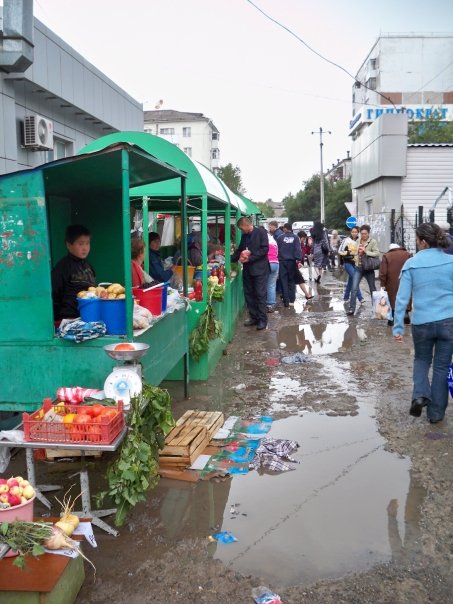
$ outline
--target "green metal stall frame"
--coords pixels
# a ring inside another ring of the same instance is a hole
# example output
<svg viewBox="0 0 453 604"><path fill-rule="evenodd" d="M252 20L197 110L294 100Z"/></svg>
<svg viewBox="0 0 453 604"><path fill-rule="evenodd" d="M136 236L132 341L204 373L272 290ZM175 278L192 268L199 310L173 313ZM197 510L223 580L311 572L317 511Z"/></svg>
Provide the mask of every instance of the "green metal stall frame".
<svg viewBox="0 0 453 604"><path fill-rule="evenodd" d="M202 245L203 258L207 258L207 226L208 216L218 216L224 220L225 225L226 273L230 276L230 257L228 251L230 247L231 220L233 214L235 220L242 215L240 208L245 212L246 206L239 199L235 199L236 206L232 204L226 187L209 169L189 157L175 145L159 137L147 133L137 132L117 132L93 141L83 149L81 153L99 150L110 144L120 141L126 141L134 145L186 173L187 216L199 216L201 221ZM223 302L215 302L215 311L218 318L222 321L224 329L224 338L211 341L209 351L201 356L197 363L189 356L189 372L190 380L205 380L211 375L222 354L227 342L231 340L234 334L237 317L243 306L242 274L239 272L234 280L226 279L225 297ZM145 200L144 224L148 224L145 214L148 210L168 214L179 212L180 196L173 180L130 188L131 200ZM207 269L205 261L202 273L203 301L199 302L191 301L191 307L186 314L187 319L188 337L197 325L201 314L206 308L207 300ZM166 379L180 380L185 375L180 361L169 374ZM183 234L187 233L184 220L181 226Z"/></svg>
<svg viewBox="0 0 453 604"><path fill-rule="evenodd" d="M0 411L31 411L39 407L44 397L54 397L58 387L79 385L101 389L105 379L115 363L102 349L105 345L124 340L150 343L150 351L141 359L145 381L157 385L163 380L176 363L188 358L187 327L184 309L166 317L135 339L132 324L130 216L130 187L167 179L172 180L179 189L182 201L182 215L185 220L185 173L137 148L125 143L118 143L98 152L76 156L48 163L33 169L6 174L0 177L0 235L2 243L0 250L0 362L3 378L0 385ZM92 232L92 249L89 259L96 271L97 280L123 283L126 289L127 332L123 336L105 336L78 344L59 338L55 335L51 286L51 268L67 252L64 241L65 227L72 223L84 223Z"/></svg>

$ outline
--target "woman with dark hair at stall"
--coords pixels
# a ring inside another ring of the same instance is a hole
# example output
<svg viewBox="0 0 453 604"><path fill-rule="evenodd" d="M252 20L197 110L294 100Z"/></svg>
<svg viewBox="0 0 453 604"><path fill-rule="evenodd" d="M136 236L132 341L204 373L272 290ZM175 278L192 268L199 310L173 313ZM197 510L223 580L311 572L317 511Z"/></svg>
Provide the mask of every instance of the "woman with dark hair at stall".
<svg viewBox="0 0 453 604"><path fill-rule="evenodd" d="M453 353L453 256L443 252L451 245L447 235L435 223L423 223L416 230L417 254L405 262L401 272L400 283L396 299L393 334L397 342L403 342L404 326L404 318L409 301L412 296L412 335L414 347L413 386L412 401L409 413L413 416L420 417L423 407L427 406L427 416L432 425L443 420L448 403L448 386L447 379ZM429 372L433 364L431 384L429 378Z"/></svg>
<svg viewBox="0 0 453 604"><path fill-rule="evenodd" d="M327 267L329 262L328 258L331 250L328 237L327 231L321 222L317 221L311 229L311 234L313 238L313 259L315 278L316 283L320 284L322 272L322 269Z"/></svg>

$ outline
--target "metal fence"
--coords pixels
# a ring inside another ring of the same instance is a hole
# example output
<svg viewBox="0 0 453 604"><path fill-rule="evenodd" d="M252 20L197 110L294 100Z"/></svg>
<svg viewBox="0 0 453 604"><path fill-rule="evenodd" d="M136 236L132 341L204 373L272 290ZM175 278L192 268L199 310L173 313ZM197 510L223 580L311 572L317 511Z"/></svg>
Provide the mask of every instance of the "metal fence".
<svg viewBox="0 0 453 604"><path fill-rule="evenodd" d="M395 210L391 210L391 243L395 243L405 248L412 253L416 253L416 228L421 224L425 222L436 222L435 210L429 210L425 212L424 206L418 206L418 210L415 214L406 214L402 204L399 213ZM452 226L452 210L450 207L447 211L447 221ZM453 229L449 229L451 233Z"/></svg>

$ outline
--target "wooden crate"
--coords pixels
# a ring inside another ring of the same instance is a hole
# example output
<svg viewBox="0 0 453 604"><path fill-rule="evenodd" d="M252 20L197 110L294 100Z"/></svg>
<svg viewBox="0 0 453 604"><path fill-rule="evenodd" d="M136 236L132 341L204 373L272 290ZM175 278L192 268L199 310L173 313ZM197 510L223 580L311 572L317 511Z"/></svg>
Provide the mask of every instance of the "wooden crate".
<svg viewBox="0 0 453 604"><path fill-rule="evenodd" d="M209 442L209 437L208 432L205 426L197 425L187 425L183 424L172 429L165 439L165 447L160 453L160 463L170 465L175 465L179 467L184 467L192 464L205 448Z"/></svg>
<svg viewBox="0 0 453 604"><path fill-rule="evenodd" d="M222 412L215 412L192 410L187 410L176 423L177 427L182 425L189 424L192 426L200 425L206 427L210 440L213 436L224 423L224 417Z"/></svg>
<svg viewBox="0 0 453 604"><path fill-rule="evenodd" d="M183 470L192 464L204 451L208 445L212 437L223 424L225 419L222 412L213 412L189 410L176 422L176 426L172 429L166 437L164 449L160 451L159 458L160 467L174 470Z"/></svg>

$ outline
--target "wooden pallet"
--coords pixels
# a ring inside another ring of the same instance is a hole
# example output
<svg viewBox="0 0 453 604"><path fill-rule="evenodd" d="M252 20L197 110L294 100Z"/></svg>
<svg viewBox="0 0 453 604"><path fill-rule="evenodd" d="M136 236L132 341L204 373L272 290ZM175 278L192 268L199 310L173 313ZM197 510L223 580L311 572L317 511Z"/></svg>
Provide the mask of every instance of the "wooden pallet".
<svg viewBox="0 0 453 604"><path fill-rule="evenodd" d="M81 457L81 451L79 450L69 449L49 448L44 449L45 455L45 460L51 460L59 458L76 457ZM85 451L85 456L90 457L94 457L98 458L102 456L102 451L89 450L91 451Z"/></svg>
<svg viewBox="0 0 453 604"><path fill-rule="evenodd" d="M200 425L206 427L210 440L213 436L224 423L224 417L222 412L213 412L193 410L187 410L176 423L176 427L186 424L189 424L193 426Z"/></svg>

